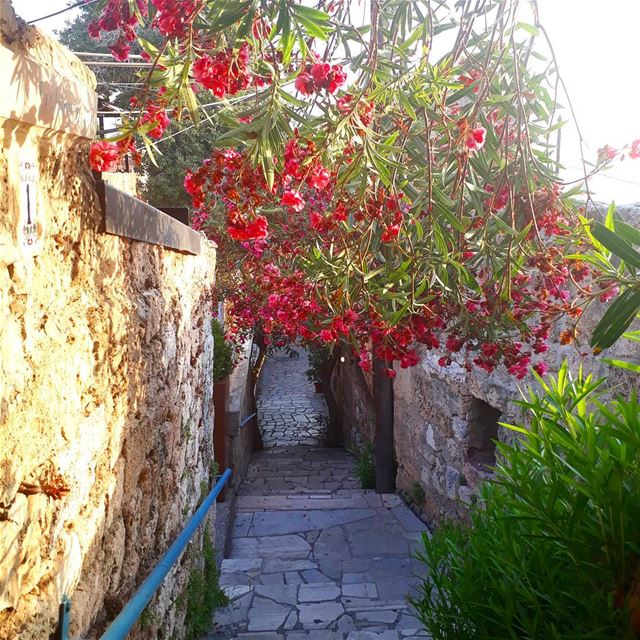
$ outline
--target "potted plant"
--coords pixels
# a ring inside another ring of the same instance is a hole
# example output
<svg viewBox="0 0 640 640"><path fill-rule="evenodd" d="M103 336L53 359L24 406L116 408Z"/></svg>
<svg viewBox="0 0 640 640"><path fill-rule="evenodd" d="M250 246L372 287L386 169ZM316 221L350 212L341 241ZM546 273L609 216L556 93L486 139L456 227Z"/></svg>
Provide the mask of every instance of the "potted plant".
<svg viewBox="0 0 640 640"><path fill-rule="evenodd" d="M314 384L316 393L323 393L324 389L322 378L322 369L329 358L331 353L329 348L326 346L316 346L314 345L308 348L308 355L310 368L306 372L307 378Z"/></svg>
<svg viewBox="0 0 640 640"><path fill-rule="evenodd" d="M220 470L226 469L229 465L227 449L227 434L226 413L227 401L229 393L229 376L234 368L232 346L226 339L223 326L217 319L212 319L212 331L214 339L213 375L214 387L214 458ZM224 490L218 497L219 502L224 500Z"/></svg>

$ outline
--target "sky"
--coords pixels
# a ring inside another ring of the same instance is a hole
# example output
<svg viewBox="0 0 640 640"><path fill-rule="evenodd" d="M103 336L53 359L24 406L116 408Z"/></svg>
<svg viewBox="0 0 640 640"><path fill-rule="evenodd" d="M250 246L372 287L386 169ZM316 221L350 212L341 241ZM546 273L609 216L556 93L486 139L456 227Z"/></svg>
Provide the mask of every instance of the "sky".
<svg viewBox="0 0 640 640"><path fill-rule="evenodd" d="M538 0L541 23L545 25L554 46L562 75L567 86L585 144L584 155L586 160L595 161L597 149L605 145L621 147L640 137L640 56L638 52L638 26L640 22L640 0ZM640 203L640 160L625 159L591 180L590 189L596 199L606 203L615 200L617 204ZM567 181L578 180L582 174L579 141L575 126L569 124L563 129L561 147L561 161L567 167L563 177ZM12 0L16 12L26 20L31 20L66 7L68 0ZM64 26L65 20L74 15L74 10L37 24L50 33Z"/></svg>

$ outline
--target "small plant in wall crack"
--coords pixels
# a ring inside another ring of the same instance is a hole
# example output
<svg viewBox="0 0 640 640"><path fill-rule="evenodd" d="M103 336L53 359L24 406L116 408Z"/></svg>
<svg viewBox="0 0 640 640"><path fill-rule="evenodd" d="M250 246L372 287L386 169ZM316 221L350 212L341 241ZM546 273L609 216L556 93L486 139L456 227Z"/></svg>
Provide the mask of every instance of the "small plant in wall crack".
<svg viewBox="0 0 640 640"><path fill-rule="evenodd" d="M140 616L139 622L141 630L144 630L150 628L156 620L156 616L152 609L147 607Z"/></svg>
<svg viewBox="0 0 640 640"><path fill-rule="evenodd" d="M209 468L209 474L210 482L213 486L220 472L219 463L215 460L211 460Z"/></svg>
<svg viewBox="0 0 640 640"><path fill-rule="evenodd" d="M330 346L324 345L313 345L308 348L309 369L306 372L308 380L313 383L317 383L322 381L322 368L331 356L332 350Z"/></svg>
<svg viewBox="0 0 640 640"><path fill-rule="evenodd" d="M421 512L424 508L424 503L426 498L426 494L424 489L420 483L416 481L412 484L411 488L407 494L407 500L413 507Z"/></svg>

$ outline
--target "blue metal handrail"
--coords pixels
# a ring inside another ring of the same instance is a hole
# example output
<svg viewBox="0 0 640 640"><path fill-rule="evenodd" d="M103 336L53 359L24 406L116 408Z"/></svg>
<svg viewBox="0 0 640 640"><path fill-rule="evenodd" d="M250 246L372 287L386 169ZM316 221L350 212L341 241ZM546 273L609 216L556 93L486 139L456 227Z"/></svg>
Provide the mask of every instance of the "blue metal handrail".
<svg viewBox="0 0 640 640"><path fill-rule="evenodd" d="M196 531L198 527L204 520L210 508L233 472L228 468L220 477L213 489L193 515L181 533L131 599L101 637L101 640L121 640L126 636L143 612L150 601ZM64 633L59 636L63 640L68 640ZM68 614L70 608L67 605L66 609Z"/></svg>
<svg viewBox="0 0 640 640"><path fill-rule="evenodd" d="M257 415L256 411L241 420L239 426L242 427L250 421L255 417L257 416Z"/></svg>

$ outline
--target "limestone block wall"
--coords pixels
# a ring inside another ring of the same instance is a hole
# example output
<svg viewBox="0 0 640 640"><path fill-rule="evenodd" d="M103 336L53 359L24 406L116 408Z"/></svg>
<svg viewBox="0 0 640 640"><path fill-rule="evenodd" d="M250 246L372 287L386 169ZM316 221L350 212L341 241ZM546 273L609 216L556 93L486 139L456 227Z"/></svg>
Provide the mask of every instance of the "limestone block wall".
<svg viewBox="0 0 640 640"><path fill-rule="evenodd" d="M526 424L521 409L513 402L520 397L519 389L537 385L532 376L516 382L502 366L489 375L476 367L470 372L456 365L442 369L437 363L438 355L423 350L421 364L409 369L397 368L395 383L395 441L398 464L397 485L400 490L415 494L416 483L423 487L425 498L422 507L428 520L436 523L448 518L464 519L467 511L464 504L474 499L475 489L482 478L487 476L486 465L492 463L492 438L507 440L513 433L495 424L497 420L514 424ZM590 354L588 339L604 310L604 305L594 304L583 316L580 326L584 338L580 350L574 345L560 346L558 337L562 327L557 327L545 359L552 372L557 370L563 360L567 358L574 372L581 364L586 371L607 379L607 387L613 393L627 394L639 385L637 375L610 366ZM604 354L612 358L640 361L640 344L621 340ZM620 210L624 217L636 226L640 226L640 207L628 207Z"/></svg>
<svg viewBox="0 0 640 640"><path fill-rule="evenodd" d="M215 248L203 240L201 255L194 256L101 233L101 210L87 159L88 139L94 135L95 109L94 79L84 66L58 45L16 19L8 0L0 0L0 131L0 526L0 639L43 640L55 631L60 600L65 593L72 597L72 637L96 638L156 563L213 483L212 337L209 322L214 312L210 293L214 282ZM185 612L174 603L184 591L188 576L198 562L198 540L170 575L131 638L179 638Z"/></svg>
<svg viewBox="0 0 640 640"><path fill-rule="evenodd" d="M342 360L337 362L333 373L331 382L333 394L341 411L342 429L342 439L345 445L359 447L365 442L373 442L375 437L375 414L372 396L372 379L370 374L363 373L353 356L348 349L343 349Z"/></svg>

